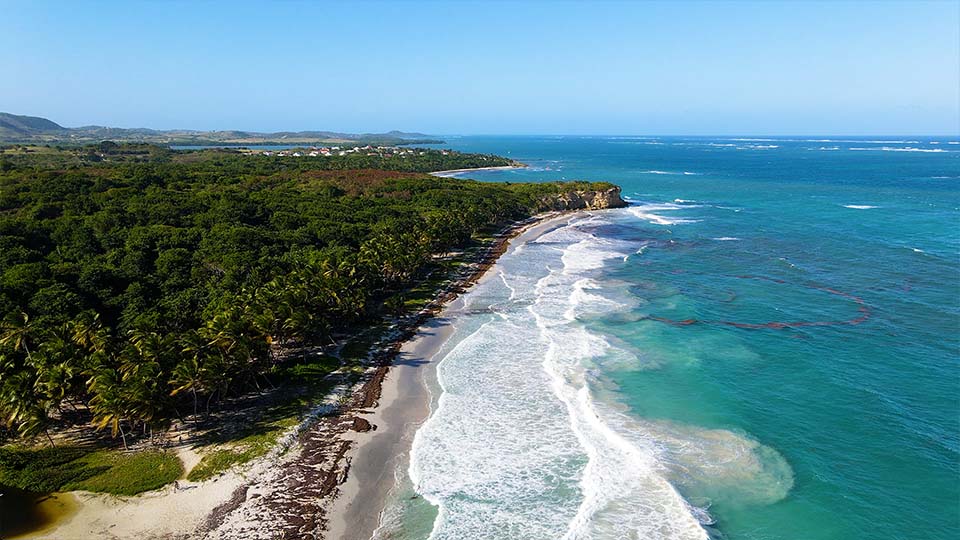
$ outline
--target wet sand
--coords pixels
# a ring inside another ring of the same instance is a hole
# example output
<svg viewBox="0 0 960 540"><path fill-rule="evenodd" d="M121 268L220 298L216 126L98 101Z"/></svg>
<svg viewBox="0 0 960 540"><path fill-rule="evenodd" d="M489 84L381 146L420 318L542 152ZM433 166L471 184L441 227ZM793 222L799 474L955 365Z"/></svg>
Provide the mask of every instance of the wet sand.
<svg viewBox="0 0 960 540"><path fill-rule="evenodd" d="M464 306L464 295L447 305L438 316L426 322L414 337L405 343L383 383L379 406L362 416L378 428L374 431L348 434L356 442L349 455L350 467L346 482L340 486L339 495L329 507L328 528L324 537L328 540L369 540L379 525L380 518L391 492L398 485L398 476L406 473L413 438L417 430L430 414L431 398L429 388L436 379L436 371L443 347L454 331L457 314ZM546 218L530 226L510 242L509 251L563 223L572 216L567 214ZM496 275L496 271L487 271L477 282L481 282Z"/></svg>
<svg viewBox="0 0 960 540"><path fill-rule="evenodd" d="M330 395L316 410L335 406L341 397L352 395L354 403L340 414L309 418L289 431L266 457L202 483L181 482L182 490L170 486L135 497L121 497L83 492L64 493L78 509L56 526L26 535L30 538L66 540L94 538L119 539L129 538L160 539L201 538L228 539L274 538L279 530L289 538L309 529L312 538L325 528L324 539L369 539L378 526L381 513L397 480L397 471L405 474L414 433L430 414L431 397L427 381L435 380L438 355L454 330L455 317L464 304L462 292L474 283L497 275L489 271L498 256L572 217L556 213L537 216L508 232L482 255L475 272L438 297L435 315L423 315L413 336L398 344L398 354L375 371L383 380L374 375L357 393L351 387ZM369 421L376 429L369 431L357 430L356 417ZM381 354L392 356L388 347Z"/></svg>
<svg viewBox="0 0 960 540"><path fill-rule="evenodd" d="M407 467L413 435L430 414L430 395L425 378L434 376L436 355L453 332L449 319L438 318L430 321L419 331L415 338L405 344L383 384L379 407L363 417L378 428L374 431L350 434L358 442L351 458L351 471L347 481L341 486L340 495L332 504L327 539L368 539L378 526L381 512L396 481L396 472Z"/></svg>

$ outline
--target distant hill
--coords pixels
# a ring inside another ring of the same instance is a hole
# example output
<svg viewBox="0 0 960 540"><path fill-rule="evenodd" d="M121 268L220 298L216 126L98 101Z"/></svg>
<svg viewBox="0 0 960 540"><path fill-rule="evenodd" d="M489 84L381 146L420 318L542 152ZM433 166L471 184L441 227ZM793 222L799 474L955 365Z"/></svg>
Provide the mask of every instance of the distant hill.
<svg viewBox="0 0 960 540"><path fill-rule="evenodd" d="M277 144L344 144L351 143L388 145L441 143L443 141L422 133L409 133L396 130L381 134L370 133L354 134L325 131L311 131L264 133L233 130L220 131L172 130L157 130L145 128L118 128L92 125L73 128L64 127L46 118L0 113L0 143L67 144L84 144L106 140L121 142L147 142L157 144L196 145L214 145L233 144L240 145Z"/></svg>
<svg viewBox="0 0 960 540"><path fill-rule="evenodd" d="M4 138L11 137L20 137L31 136L44 133L61 132L65 130L63 127L45 118L19 115L7 113L0 113L0 137Z"/></svg>

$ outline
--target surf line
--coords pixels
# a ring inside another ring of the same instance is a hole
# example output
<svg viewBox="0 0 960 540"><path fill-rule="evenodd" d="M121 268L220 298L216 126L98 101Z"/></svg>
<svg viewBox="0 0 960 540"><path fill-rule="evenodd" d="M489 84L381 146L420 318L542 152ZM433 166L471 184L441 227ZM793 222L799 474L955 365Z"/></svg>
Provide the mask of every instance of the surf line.
<svg viewBox="0 0 960 540"><path fill-rule="evenodd" d="M798 327L832 326L843 325L858 325L869 319L872 314L870 308L863 299L857 296L825 286L811 285L803 285L809 288L822 291L851 300L858 305L859 317L840 321L796 321L792 322L774 321L763 323L749 323L726 320L702 320L694 318L679 320L653 316L644 317L648 319L676 326L687 326L695 324L706 324L723 325L747 329L778 329ZM768 281L779 284L789 284L784 280L762 276L746 275L731 276L740 279L751 279Z"/></svg>

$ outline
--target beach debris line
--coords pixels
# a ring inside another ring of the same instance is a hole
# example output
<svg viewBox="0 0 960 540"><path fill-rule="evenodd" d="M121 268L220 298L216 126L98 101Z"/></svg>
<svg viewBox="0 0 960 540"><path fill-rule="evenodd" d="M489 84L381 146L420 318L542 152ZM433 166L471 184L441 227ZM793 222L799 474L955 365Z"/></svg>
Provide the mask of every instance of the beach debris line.
<svg viewBox="0 0 960 540"><path fill-rule="evenodd" d="M511 239L533 225L559 213L551 212L516 222L493 236L491 244L478 251L473 262L469 263L457 278L421 309L399 319L368 355L366 363L369 367L359 381L347 389L339 407L334 407L306 422L296 439L298 446L296 453L283 459L234 492L231 499L213 511L199 531L203 538L229 540L237 539L272 540L276 538L321 539L327 526L327 507L339 493L339 487L348 479L351 463L349 451L356 442L346 435L350 432L369 432L377 427L358 415L377 406L385 377L404 343L415 336L419 328L482 277L508 247Z"/></svg>

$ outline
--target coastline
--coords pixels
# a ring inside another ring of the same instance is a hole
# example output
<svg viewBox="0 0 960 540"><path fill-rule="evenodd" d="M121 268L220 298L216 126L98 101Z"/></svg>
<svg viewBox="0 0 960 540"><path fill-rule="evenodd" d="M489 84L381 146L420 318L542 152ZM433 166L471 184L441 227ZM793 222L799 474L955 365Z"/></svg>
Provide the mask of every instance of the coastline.
<svg viewBox="0 0 960 540"><path fill-rule="evenodd" d="M288 537L357 538L368 539L379 524L380 514L395 483L393 474L407 455L416 429L428 417L431 397L424 380L437 367L433 360L453 332L452 321L462 303L461 297L472 285L492 275L488 271L511 246L511 241L536 233L573 213L552 211L515 222L498 233L490 245L477 254L466 273L457 278L422 309L405 317L372 351L367 370L358 383L340 385L299 424L289 429L266 456L209 480L197 483L182 480L176 485L130 497L78 491L63 493L76 508L60 522L16 538L68 540L90 538L180 538L235 539ZM181 456L186 461L196 461L198 456ZM179 453L194 453L185 447Z"/></svg>
<svg viewBox="0 0 960 540"><path fill-rule="evenodd" d="M488 167L472 168L448 170L430 172L429 175L446 178L458 177L462 174L470 172L481 171L509 170L516 169L522 169L528 167L525 165L509 165L507 166L498 166Z"/></svg>
<svg viewBox="0 0 960 540"><path fill-rule="evenodd" d="M363 417L378 428L374 431L352 434L348 437L356 444L347 455L350 465L350 473L329 506L329 525L323 537L328 540L369 540L377 529L390 494L397 488L399 473L406 470L414 434L429 416L432 397L427 381L435 381L437 367L444 347L454 331L457 312L464 306L462 293L448 303L442 311L419 327L415 336L404 343L397 358L382 383L379 404L371 411L365 412ZM505 238L497 257L510 249L542 234L562 220L570 217L570 213L553 213L538 216L535 221L521 227ZM483 282L495 274L487 271L495 265L495 261L476 273L470 284Z"/></svg>

